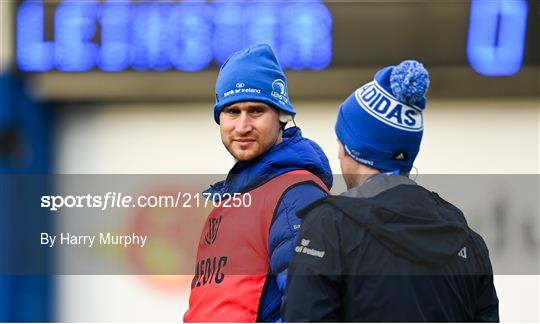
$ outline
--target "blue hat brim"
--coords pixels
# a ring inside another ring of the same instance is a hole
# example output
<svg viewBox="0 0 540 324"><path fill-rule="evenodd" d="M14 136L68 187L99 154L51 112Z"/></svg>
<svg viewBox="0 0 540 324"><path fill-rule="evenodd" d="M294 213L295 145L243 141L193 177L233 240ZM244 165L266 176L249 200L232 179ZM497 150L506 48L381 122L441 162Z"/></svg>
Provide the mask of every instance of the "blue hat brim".
<svg viewBox="0 0 540 324"><path fill-rule="evenodd" d="M294 116L297 114L293 107L289 104L283 104L277 100L273 100L263 96L256 96L250 95L244 96L240 96L232 96L229 98L222 100L214 105L214 118L215 122L219 125L219 116L221 112L225 107L241 102L249 102L247 101L256 102L261 102L267 104L276 109L281 110Z"/></svg>

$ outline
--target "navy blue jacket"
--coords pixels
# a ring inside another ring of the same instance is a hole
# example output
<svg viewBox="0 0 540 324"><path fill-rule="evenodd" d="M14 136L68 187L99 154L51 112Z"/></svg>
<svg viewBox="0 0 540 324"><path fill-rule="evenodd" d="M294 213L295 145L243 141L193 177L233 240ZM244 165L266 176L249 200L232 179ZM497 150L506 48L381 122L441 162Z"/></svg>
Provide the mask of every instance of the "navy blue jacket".
<svg viewBox="0 0 540 324"><path fill-rule="evenodd" d="M370 179L364 185L351 190L343 195L323 198L300 212L304 220L292 263L289 268L289 278L284 307L284 319L288 322L472 322L499 322L498 302L487 248L482 238L469 227L461 211L438 196L402 176L381 176Z"/></svg>
<svg viewBox="0 0 540 324"><path fill-rule="evenodd" d="M230 171L226 180L217 183L207 190L208 193L239 193L246 192L259 186L279 175L295 170L306 170L320 177L330 190L332 183L332 174L327 158L319 146L311 140L302 137L301 130L297 127L292 127L284 130L281 142L256 159L248 162L237 162ZM271 275L268 279L261 301L258 321L269 322L281 322L280 308L287 278L287 269L293 254L294 245L300 226L301 221L295 213L309 204L325 196L325 192L314 184L304 183L289 189L280 200L269 234L269 245Z"/></svg>

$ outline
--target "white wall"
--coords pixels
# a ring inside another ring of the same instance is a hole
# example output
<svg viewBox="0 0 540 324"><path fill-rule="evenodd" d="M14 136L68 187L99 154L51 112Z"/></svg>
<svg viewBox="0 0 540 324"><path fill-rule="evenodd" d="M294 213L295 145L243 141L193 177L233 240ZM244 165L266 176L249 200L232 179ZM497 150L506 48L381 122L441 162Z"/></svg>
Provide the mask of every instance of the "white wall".
<svg viewBox="0 0 540 324"><path fill-rule="evenodd" d="M84 112L75 107L67 112L59 137L60 150L58 172L70 173L226 173L233 161L220 142L218 125L213 122L210 104L143 104L138 106L126 105L104 106L94 110L86 107ZM539 106L537 101L529 100L466 101L430 101L425 117L425 129L423 143L415 165L421 174L524 174L537 173L539 152L538 123ZM328 156L334 173L340 173L339 166L336 156L337 146L336 137L333 130L338 102L297 103L298 116L295 121L302 128L304 135L319 143Z"/></svg>
<svg viewBox="0 0 540 324"><path fill-rule="evenodd" d="M220 143L218 127L212 120L210 104L144 104L140 105L111 105L83 109L76 107L66 110L57 137L58 148L57 173L159 173L225 174L234 162ZM416 165L421 174L515 174L539 173L539 108L535 100L459 101L432 101L426 111L424 141ZM64 276L59 279L59 321L179 321L187 305L189 278L183 278L185 288L171 294L144 283L138 277L90 276ZM539 295L539 277L499 275L495 279L501 303L501 320L515 322L537 322L540 318L538 313ZM335 174L339 172L336 138L333 131L338 102L306 103L296 103L298 113L297 124L301 126L305 136L316 140L327 154Z"/></svg>

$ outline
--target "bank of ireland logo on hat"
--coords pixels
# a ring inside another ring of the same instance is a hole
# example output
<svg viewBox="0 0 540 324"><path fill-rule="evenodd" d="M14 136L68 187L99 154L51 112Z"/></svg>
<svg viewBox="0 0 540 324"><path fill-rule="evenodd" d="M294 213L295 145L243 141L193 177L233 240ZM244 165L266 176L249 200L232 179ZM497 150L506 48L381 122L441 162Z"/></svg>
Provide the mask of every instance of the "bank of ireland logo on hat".
<svg viewBox="0 0 540 324"><path fill-rule="evenodd" d="M387 171L399 171L404 174L409 172L418 153L423 133L424 120L422 115L426 105L425 95L429 86L429 75L421 63L411 60L401 62L398 66L386 67L376 73L374 80L368 83L357 90L341 104L336 125L336 134L350 156L358 162L376 169Z"/></svg>

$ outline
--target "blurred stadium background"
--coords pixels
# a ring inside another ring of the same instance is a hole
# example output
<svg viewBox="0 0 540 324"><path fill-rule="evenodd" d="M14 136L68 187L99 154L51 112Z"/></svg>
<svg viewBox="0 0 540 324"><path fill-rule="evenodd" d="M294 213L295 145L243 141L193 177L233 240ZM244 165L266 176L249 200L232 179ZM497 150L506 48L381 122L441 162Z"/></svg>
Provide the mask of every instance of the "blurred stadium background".
<svg viewBox="0 0 540 324"><path fill-rule="evenodd" d="M338 106L353 90L370 80L379 68L413 58L424 62L431 75L423 145L416 164L419 174L505 174L538 175L540 171L539 127L540 119L540 2L535 0L377 1L131 1L127 0L101 1L13 1L1 0L0 85L0 174L226 174L234 162L220 143L218 128L212 120L213 88L219 65L232 52L254 43L270 42L287 70L290 97L298 112L297 122L306 137L316 140L327 153L334 173L340 173L333 127ZM178 322L187 306L190 277L91 276L67 275L42 277L0 276L0 321L41 321ZM506 238L500 246L487 240L493 256L522 238L527 227L533 234L527 244L539 255L538 206L532 206L532 219L514 218L510 195L504 190L497 193L509 199L500 213L492 200L486 199L483 219L468 218L480 233L500 233ZM496 275L496 283L501 303L501 321L539 322L539 277L537 273ZM0 263L10 264L11 229L36 226L48 218L27 218L4 208L0 212ZM0 182L0 205L7 206L16 189ZM51 264L61 258L50 253ZM40 224L51 229L62 224ZM16 253L27 253L22 245Z"/></svg>

